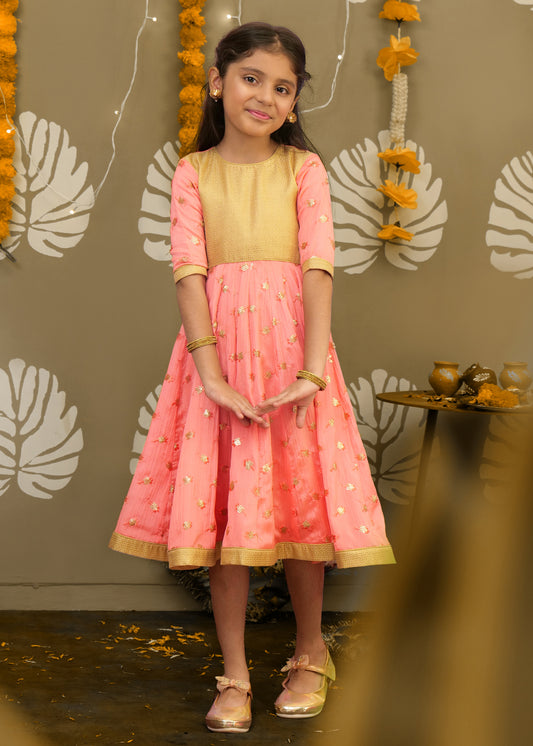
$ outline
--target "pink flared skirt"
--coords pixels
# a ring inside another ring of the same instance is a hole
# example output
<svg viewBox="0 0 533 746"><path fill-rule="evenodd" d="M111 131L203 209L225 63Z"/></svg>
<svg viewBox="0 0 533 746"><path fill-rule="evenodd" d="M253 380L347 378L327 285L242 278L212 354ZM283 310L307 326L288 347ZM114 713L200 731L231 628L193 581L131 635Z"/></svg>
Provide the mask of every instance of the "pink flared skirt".
<svg viewBox="0 0 533 746"><path fill-rule="evenodd" d="M109 546L118 551L168 562L170 567L183 569L222 563L265 567L285 558L334 562L339 567L394 563L393 553L386 536L383 515L332 341L324 374L328 384L325 391L317 393L302 429L296 428L294 407L287 405L269 415L270 428L246 424L208 400L180 329L144 447ZM282 391L303 365L304 328L301 267L287 262L256 261L219 265L209 270L206 288L220 362L228 383L255 404Z"/></svg>

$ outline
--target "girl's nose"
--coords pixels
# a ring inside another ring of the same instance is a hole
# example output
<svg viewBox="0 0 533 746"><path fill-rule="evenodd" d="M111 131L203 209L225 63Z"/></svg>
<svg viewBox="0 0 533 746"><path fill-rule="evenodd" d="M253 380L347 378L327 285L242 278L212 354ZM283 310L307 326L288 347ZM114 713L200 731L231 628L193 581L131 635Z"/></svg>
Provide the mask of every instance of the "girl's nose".
<svg viewBox="0 0 533 746"><path fill-rule="evenodd" d="M273 98L273 94L271 90L268 86L262 86L257 93L256 96L259 102L268 104L272 103Z"/></svg>

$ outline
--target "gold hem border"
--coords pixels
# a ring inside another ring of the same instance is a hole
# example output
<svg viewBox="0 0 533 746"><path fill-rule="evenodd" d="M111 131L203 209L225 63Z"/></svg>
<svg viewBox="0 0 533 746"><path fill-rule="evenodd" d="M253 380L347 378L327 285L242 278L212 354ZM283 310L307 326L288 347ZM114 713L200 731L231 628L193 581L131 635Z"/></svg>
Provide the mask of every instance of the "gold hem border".
<svg viewBox="0 0 533 746"><path fill-rule="evenodd" d="M290 542L282 542L269 549L252 549L241 547L223 547L219 544L212 549L198 548L180 548L168 549L166 544L159 544L124 536L114 532L109 543L110 549L134 556L167 562L171 569L181 570L213 565L220 560L221 564L230 564L250 566L271 566L279 559L296 559L315 562L335 562L339 569L372 565L395 564L394 554L391 545L335 551L332 544L306 544Z"/></svg>

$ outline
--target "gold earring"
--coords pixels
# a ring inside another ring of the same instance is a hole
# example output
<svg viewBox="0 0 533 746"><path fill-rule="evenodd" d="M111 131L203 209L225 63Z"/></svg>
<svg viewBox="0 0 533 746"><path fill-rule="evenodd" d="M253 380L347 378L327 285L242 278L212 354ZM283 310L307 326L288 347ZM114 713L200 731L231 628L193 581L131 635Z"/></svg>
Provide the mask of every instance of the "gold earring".
<svg viewBox="0 0 533 746"><path fill-rule="evenodd" d="M215 88L214 89L210 91L210 96L213 100L217 101L220 100L222 92L219 88Z"/></svg>
<svg viewBox="0 0 533 746"><path fill-rule="evenodd" d="M286 119L287 121L288 122L292 124L296 122L297 120L297 116L294 111L290 111L292 112L289 112Z"/></svg>

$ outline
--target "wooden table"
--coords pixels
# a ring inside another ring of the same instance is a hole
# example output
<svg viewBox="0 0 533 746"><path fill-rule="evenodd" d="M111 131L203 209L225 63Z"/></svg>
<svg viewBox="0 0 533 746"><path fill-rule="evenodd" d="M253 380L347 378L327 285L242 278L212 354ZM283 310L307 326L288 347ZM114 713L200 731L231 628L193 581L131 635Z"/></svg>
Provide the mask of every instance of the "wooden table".
<svg viewBox="0 0 533 746"><path fill-rule="evenodd" d="M484 442L490 421L489 416L496 414L527 414L531 416L533 411L531 407L518 408L514 410L505 409L501 410L486 408L481 409L468 407L458 403L452 398L438 397L433 391L425 391L411 390L407 391L387 392L376 395L378 400L398 405L420 408L427 410L427 416L420 458L418 476L415 491L412 514L412 526L416 521L418 508L426 479L438 415L441 411L465 415L480 415L485 418L482 422L482 442Z"/></svg>

